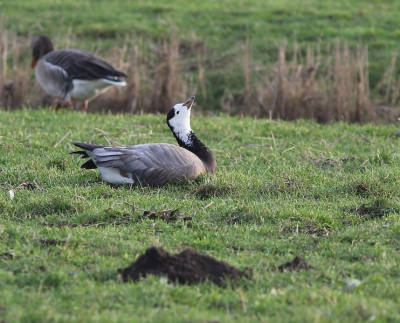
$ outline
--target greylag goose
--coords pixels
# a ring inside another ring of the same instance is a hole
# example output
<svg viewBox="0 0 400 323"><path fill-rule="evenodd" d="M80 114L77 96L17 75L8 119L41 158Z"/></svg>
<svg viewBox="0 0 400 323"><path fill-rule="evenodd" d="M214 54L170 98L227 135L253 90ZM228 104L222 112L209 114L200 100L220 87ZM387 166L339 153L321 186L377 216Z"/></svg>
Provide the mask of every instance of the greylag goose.
<svg viewBox="0 0 400 323"><path fill-rule="evenodd" d="M139 184L146 186L158 187L181 180L194 180L201 174L216 171L216 160L211 152L197 137L191 128L190 123L191 108L195 99L194 96L185 102L174 106L167 115L166 122L180 146L164 143L153 143L130 146L105 146L76 142L72 144L84 150L71 153L81 154L83 158L91 158L80 167L86 169L98 169L102 178L110 184Z"/></svg>
<svg viewBox="0 0 400 323"><path fill-rule="evenodd" d="M88 104L88 100L94 97L111 85L121 86L125 86L126 82L121 79L125 74L117 70L110 64L98 58L89 52L77 49L67 49L55 50L49 37L45 35L39 35L34 38L31 44L32 57L31 67L35 69L35 73L37 81L46 92L56 98L53 104L56 104L56 110L62 105L72 105L72 100L83 101L81 111L87 111Z"/></svg>

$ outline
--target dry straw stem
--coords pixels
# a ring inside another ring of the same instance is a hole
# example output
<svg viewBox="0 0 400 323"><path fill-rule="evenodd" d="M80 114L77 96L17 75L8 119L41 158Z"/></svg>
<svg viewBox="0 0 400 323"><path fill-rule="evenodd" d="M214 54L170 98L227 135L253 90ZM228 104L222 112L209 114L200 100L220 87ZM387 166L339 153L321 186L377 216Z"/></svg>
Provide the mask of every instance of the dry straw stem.
<svg viewBox="0 0 400 323"><path fill-rule="evenodd" d="M206 56L207 49L208 48L204 47L203 51L199 51L198 56L198 80L200 87L203 100L203 101L207 101L207 91L206 87L205 74L204 57Z"/></svg>
<svg viewBox="0 0 400 323"><path fill-rule="evenodd" d="M22 39L19 39L15 33L8 32L4 27L4 21L0 19L0 55L1 59L0 70L0 107L19 108L24 104L25 93L28 89L27 82L27 76L24 68L21 68L19 63L20 54L23 43Z"/></svg>
<svg viewBox="0 0 400 323"><path fill-rule="evenodd" d="M71 131L67 131L69 132L65 134L54 146L54 148L58 146L66 137L72 133Z"/></svg>
<svg viewBox="0 0 400 323"><path fill-rule="evenodd" d="M179 42L176 38L171 38L169 43L165 39L159 42L157 49L157 66L155 72L153 85L151 95L152 99L150 105L151 109L150 112L160 112L164 113L168 111L173 104L173 100L179 90L182 72L182 67L179 61Z"/></svg>
<svg viewBox="0 0 400 323"><path fill-rule="evenodd" d="M105 53L101 52L100 47L92 48L93 52L128 74L127 86L123 88L113 87L89 103L89 111L136 112L167 112L174 103L181 102L191 95L197 94L197 88L201 94L204 107L209 100L219 101L221 110L231 114L237 113L273 119L295 120L301 118L315 119L320 122L328 123L334 120L343 120L348 122L389 121L397 120L400 89L400 79L395 72L397 53L393 55L393 59L374 92L384 93L380 100L372 102L369 78L368 48L360 43L354 50L338 40L325 46L322 54L321 43L308 47L303 53L297 43L293 42L293 50L289 52L285 44L278 46L276 62L257 62L252 59L251 41L248 34L240 51L230 51L229 60L223 61L213 55L203 43L181 43L175 33L168 39L160 39L156 44L126 35L121 48L115 46ZM33 78L33 72L28 68L26 58L30 56L30 38L18 37L4 28L4 23L0 20L0 106L13 109L21 108L25 104L33 108L49 105L53 100L42 91ZM209 88L213 86L207 78L207 68L220 68L222 73L232 73L232 78L243 77L243 89L234 89L227 87L220 98L211 98ZM67 37L55 37L55 44L59 40L59 48L75 48L76 38L69 27ZM238 75L231 69L235 64L242 67Z"/></svg>
<svg viewBox="0 0 400 323"><path fill-rule="evenodd" d="M278 60L275 66L269 67L268 72L260 74L258 78L257 95L260 104L258 115L267 117L271 110L274 118L279 118L290 120L301 118L311 118L323 122L329 122L333 120L344 120L350 122L362 122L372 120L374 113L369 97L368 76L368 59L366 47L359 45L356 54L352 54L347 44L342 44L337 40L332 49L328 46L326 56L322 57L319 43L315 49L309 46L307 49L304 64L300 63L300 51L295 43L292 61L287 61L287 55L285 46L280 46L278 50Z"/></svg>

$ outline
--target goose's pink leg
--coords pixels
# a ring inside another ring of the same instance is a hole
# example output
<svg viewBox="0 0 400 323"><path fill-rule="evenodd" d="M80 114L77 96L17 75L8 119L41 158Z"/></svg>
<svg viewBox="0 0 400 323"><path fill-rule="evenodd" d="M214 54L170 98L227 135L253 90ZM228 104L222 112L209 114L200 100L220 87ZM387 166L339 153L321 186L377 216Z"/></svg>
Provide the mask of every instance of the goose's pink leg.
<svg viewBox="0 0 400 323"><path fill-rule="evenodd" d="M84 101L81 107L81 111L83 112L87 112L88 108L88 101Z"/></svg>
<svg viewBox="0 0 400 323"><path fill-rule="evenodd" d="M53 106L54 106L56 111L61 107L67 106L71 106L73 105L71 100L64 100L57 98L53 101L52 107Z"/></svg>

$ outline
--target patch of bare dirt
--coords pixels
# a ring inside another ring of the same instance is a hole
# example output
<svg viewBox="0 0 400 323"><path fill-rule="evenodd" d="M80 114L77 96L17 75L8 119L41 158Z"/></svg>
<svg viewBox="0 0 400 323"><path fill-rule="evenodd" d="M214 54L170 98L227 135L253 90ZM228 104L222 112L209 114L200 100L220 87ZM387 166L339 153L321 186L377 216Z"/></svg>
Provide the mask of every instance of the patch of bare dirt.
<svg viewBox="0 0 400 323"><path fill-rule="evenodd" d="M231 219L230 217L227 221L228 224L239 224L243 222L247 222L247 219L249 218L246 218L248 214L249 213L236 212L232 214Z"/></svg>
<svg viewBox="0 0 400 323"><path fill-rule="evenodd" d="M299 256L295 256L295 258L291 261L285 263L277 267L280 272L284 272L282 271L287 270L294 272L294 271L298 271L302 269L308 270L313 269L315 269L316 268L312 266L307 263L304 259Z"/></svg>
<svg viewBox="0 0 400 323"><path fill-rule="evenodd" d="M11 249L1 253L0 255L0 259L11 260L15 257L16 257L15 251Z"/></svg>
<svg viewBox="0 0 400 323"><path fill-rule="evenodd" d="M170 282L182 284L195 284L204 282L208 280L219 286L226 286L226 278L235 281L244 278L249 278L245 272L235 268L223 261L219 261L212 257L198 252L193 249L186 249L180 253L171 255L162 248L152 246L133 263L127 268L117 270L122 276L123 282L132 281L137 281L142 277L146 277L147 275L166 276Z"/></svg>
<svg viewBox="0 0 400 323"><path fill-rule="evenodd" d="M43 265L42 265L38 267L38 270L41 272L46 272L47 270L47 268Z"/></svg>
<svg viewBox="0 0 400 323"><path fill-rule="evenodd" d="M325 236L329 235L330 232L330 228L326 226L320 227L315 226L311 225L306 225L301 227L297 226L286 226L281 229L281 232L300 233L301 233L318 236Z"/></svg>
<svg viewBox="0 0 400 323"><path fill-rule="evenodd" d="M55 168L59 170L64 171L66 168L65 160L63 159L56 159L47 163L47 167L50 168Z"/></svg>
<svg viewBox="0 0 400 323"><path fill-rule="evenodd" d="M25 182L20 184L15 188L20 189L25 189L32 190L36 189L43 192L46 192L46 190L38 185L35 180L31 183L29 182Z"/></svg>
<svg viewBox="0 0 400 323"><path fill-rule="evenodd" d="M345 219L341 221L341 222L343 226L348 226L361 225L362 227L362 224L359 224L359 218L357 219Z"/></svg>
<svg viewBox="0 0 400 323"><path fill-rule="evenodd" d="M358 208L357 207L356 212L365 218L380 218L387 214L388 212L388 210L375 205L369 205L363 204Z"/></svg>
<svg viewBox="0 0 400 323"><path fill-rule="evenodd" d="M371 187L370 187L364 183L359 183L354 186L354 188L355 192L359 195L363 195L367 193L367 192L371 190Z"/></svg>
<svg viewBox="0 0 400 323"><path fill-rule="evenodd" d="M138 218L142 219L163 220L164 220L168 223L171 222L175 222L180 219L184 221L192 221L192 217L189 216L181 212L177 209L171 209L169 210L144 210L143 214Z"/></svg>
<svg viewBox="0 0 400 323"><path fill-rule="evenodd" d="M354 213L360 215L360 220L368 220L376 218L381 218L392 212L399 212L399 207L388 199L380 197L368 203L365 203L355 208L345 208L345 211L349 213Z"/></svg>
<svg viewBox="0 0 400 323"><path fill-rule="evenodd" d="M373 183L359 182L352 185L351 184L351 188L357 195L364 196L375 196L373 197L382 196L386 194L385 190L378 184L380 183Z"/></svg>
<svg viewBox="0 0 400 323"><path fill-rule="evenodd" d="M297 180L293 180L287 177L286 178L280 179L279 179L273 183L268 187L261 188L260 190L260 194L271 194L275 196L277 196L281 194L296 194L301 190L305 188L300 184L302 183Z"/></svg>
<svg viewBox="0 0 400 323"><path fill-rule="evenodd" d="M41 238L43 239L39 239L38 241L41 245L48 246L53 246L63 244L66 242L56 240L54 239L47 239Z"/></svg>
<svg viewBox="0 0 400 323"><path fill-rule="evenodd" d="M132 219L141 220L145 219L158 220L164 220L168 223L171 222L175 222L179 220L187 221L191 221L194 219L190 216L185 214L177 209L169 209L165 210L165 209L158 210L153 207L152 206L149 210L143 209L139 207L133 203L124 202L121 203L130 206L133 214L127 213L123 213L119 211L112 208L106 209L105 212L110 215L116 218L120 218L126 220ZM136 218L135 215L136 211L144 212Z"/></svg>
<svg viewBox="0 0 400 323"><path fill-rule="evenodd" d="M353 156L345 156L347 157L339 158L333 158L323 159L311 160L311 163L316 166L321 168L325 168L332 167L332 168L336 167L340 167L348 162L358 161L357 160L357 158Z"/></svg>
<svg viewBox="0 0 400 323"><path fill-rule="evenodd" d="M222 186L206 185L198 188L193 191L194 195L198 198L204 200L204 199L208 199L214 197L220 197L229 194L233 192L233 188L228 186Z"/></svg>
<svg viewBox="0 0 400 323"><path fill-rule="evenodd" d="M311 199L318 200L322 197L319 195L304 195L303 198L306 199Z"/></svg>

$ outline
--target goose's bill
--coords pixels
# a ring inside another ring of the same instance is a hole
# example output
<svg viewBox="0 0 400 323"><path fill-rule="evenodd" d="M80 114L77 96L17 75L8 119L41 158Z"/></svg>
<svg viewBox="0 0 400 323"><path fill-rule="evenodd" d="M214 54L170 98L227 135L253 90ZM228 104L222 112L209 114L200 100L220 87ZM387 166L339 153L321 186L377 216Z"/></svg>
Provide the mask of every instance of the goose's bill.
<svg viewBox="0 0 400 323"><path fill-rule="evenodd" d="M35 67L37 63L36 59L34 58L32 58L31 64L31 68L35 68Z"/></svg>
<svg viewBox="0 0 400 323"><path fill-rule="evenodd" d="M190 109L192 106L194 102L195 98L195 96L193 96L182 105L187 107L187 109Z"/></svg>

